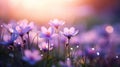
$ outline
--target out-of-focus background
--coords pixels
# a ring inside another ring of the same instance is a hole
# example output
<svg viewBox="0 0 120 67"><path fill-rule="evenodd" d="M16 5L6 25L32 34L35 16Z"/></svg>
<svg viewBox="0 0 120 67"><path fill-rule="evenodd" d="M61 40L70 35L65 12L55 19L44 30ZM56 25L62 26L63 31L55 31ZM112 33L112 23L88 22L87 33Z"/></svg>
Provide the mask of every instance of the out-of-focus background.
<svg viewBox="0 0 120 67"><path fill-rule="evenodd" d="M118 0L0 0L0 20L6 22L13 19L16 20L27 19L31 21L35 21L36 23L41 24L47 23L50 19L57 18L63 20L64 20L68 23L88 23L86 24L91 25L105 23L119 23L120 21L120 1Z"/></svg>

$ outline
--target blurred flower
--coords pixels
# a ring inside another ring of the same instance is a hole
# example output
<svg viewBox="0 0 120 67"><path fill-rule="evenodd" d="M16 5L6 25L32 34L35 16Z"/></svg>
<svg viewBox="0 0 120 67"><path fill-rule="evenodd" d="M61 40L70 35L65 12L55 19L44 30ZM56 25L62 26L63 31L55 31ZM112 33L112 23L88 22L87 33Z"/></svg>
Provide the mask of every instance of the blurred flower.
<svg viewBox="0 0 120 67"><path fill-rule="evenodd" d="M92 43L96 42L97 39L98 41L98 36L100 35L98 35L96 30L93 30L80 34L81 39L80 37L79 40L81 43Z"/></svg>
<svg viewBox="0 0 120 67"><path fill-rule="evenodd" d="M30 22L29 25L27 20L20 20L22 21L18 21L18 26L16 26L16 29L19 35L23 35L27 33L32 30L34 26L33 22Z"/></svg>
<svg viewBox="0 0 120 67"><path fill-rule="evenodd" d="M51 39L53 37L54 33L52 32L54 32L53 28L49 27L48 29L43 26L42 28L41 26L41 30L40 37L47 39Z"/></svg>
<svg viewBox="0 0 120 67"><path fill-rule="evenodd" d="M3 45L13 45L15 40L17 39L18 35L14 33L15 34L10 35L12 36L5 35L4 40L5 41L1 41L0 44Z"/></svg>
<svg viewBox="0 0 120 67"><path fill-rule="evenodd" d="M76 31L74 27L69 28L71 29L66 28L65 27L63 32L60 32L65 36L70 39L72 37L78 34L79 31L77 29Z"/></svg>
<svg viewBox="0 0 120 67"><path fill-rule="evenodd" d="M71 63L71 62L70 58L67 58L65 62L60 61L60 63L59 61L60 66L65 67L73 67Z"/></svg>
<svg viewBox="0 0 120 67"><path fill-rule="evenodd" d="M29 50L25 50L24 53L25 56L23 56L23 60L26 61L32 65L41 60L42 58L38 50L32 50L34 51Z"/></svg>
<svg viewBox="0 0 120 67"><path fill-rule="evenodd" d="M42 42L44 43L42 43L39 45L37 46L41 49L40 50L46 51L54 49L53 48L53 44L50 44L48 49L48 43Z"/></svg>
<svg viewBox="0 0 120 67"><path fill-rule="evenodd" d="M8 32L12 33L16 33L16 29L15 29L17 25L16 23L10 23L8 24L3 24L3 27L7 29Z"/></svg>
<svg viewBox="0 0 120 67"><path fill-rule="evenodd" d="M52 19L54 20L50 20L49 24L57 29L60 27L58 26L64 25L65 22L63 21L61 21L57 19Z"/></svg>

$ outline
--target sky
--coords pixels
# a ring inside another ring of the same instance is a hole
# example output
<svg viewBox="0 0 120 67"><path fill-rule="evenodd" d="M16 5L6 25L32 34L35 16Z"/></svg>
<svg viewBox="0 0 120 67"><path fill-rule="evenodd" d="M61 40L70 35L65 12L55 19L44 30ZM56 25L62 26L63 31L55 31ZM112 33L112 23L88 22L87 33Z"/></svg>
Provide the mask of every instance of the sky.
<svg viewBox="0 0 120 67"><path fill-rule="evenodd" d="M116 20L120 21L118 19L120 15L120 11L119 6L120 1L118 0L0 0L0 19L4 21L8 21L12 19L16 20L27 19L31 21L34 21L39 24L45 23L47 22L51 19L56 18L67 21L69 23L80 23L80 21L83 22L87 19L87 21L90 17L90 20L97 17L97 20L103 20L103 22L110 22L112 17L112 22L118 22L114 20ZM87 22L86 20L85 22Z"/></svg>

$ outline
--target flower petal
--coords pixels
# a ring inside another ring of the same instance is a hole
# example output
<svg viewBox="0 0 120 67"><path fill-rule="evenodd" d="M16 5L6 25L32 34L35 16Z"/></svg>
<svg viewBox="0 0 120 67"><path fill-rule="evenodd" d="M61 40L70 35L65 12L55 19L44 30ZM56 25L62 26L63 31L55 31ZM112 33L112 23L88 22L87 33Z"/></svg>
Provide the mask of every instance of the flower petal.
<svg viewBox="0 0 120 67"><path fill-rule="evenodd" d="M48 30L49 33L52 34L53 34L53 28L51 27L49 27Z"/></svg>
<svg viewBox="0 0 120 67"><path fill-rule="evenodd" d="M43 25L41 28L41 32L44 33L48 32L47 31L47 30Z"/></svg>
<svg viewBox="0 0 120 67"><path fill-rule="evenodd" d="M33 53L29 50L26 50L24 51L25 57L29 58L32 54Z"/></svg>
<svg viewBox="0 0 120 67"><path fill-rule="evenodd" d="M75 30L75 28L73 27L71 27L70 30L69 30L71 35L74 34Z"/></svg>
<svg viewBox="0 0 120 67"><path fill-rule="evenodd" d="M64 34L68 34L69 33L69 29L65 27L64 30Z"/></svg>
<svg viewBox="0 0 120 67"><path fill-rule="evenodd" d="M76 32L75 30L74 36L78 34L79 32L79 30L77 30Z"/></svg>

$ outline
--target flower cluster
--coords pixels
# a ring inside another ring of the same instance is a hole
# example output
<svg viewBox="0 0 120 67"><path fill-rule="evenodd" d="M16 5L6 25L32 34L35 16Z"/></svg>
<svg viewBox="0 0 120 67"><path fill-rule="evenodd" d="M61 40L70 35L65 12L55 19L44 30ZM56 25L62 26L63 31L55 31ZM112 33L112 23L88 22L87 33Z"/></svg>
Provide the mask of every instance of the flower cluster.
<svg viewBox="0 0 120 67"><path fill-rule="evenodd" d="M117 59L119 59L120 52L119 48L120 49L119 45L120 43L118 28L115 27L117 26L107 25L100 25L90 30L83 29L85 30L83 31L81 31L77 29L74 28L76 27L62 27L65 23L65 21L63 21L56 19L54 19L49 21L49 27L41 26L40 29L33 23L35 22L30 22L27 20L21 20L17 22L11 22L7 24L3 24L1 25L0 42L0 54L3 54L4 58L5 56L9 57L4 61L0 61L0 65L2 63L7 63L4 65L10 65L7 67L16 67L16 64L20 65L21 67L25 66L27 67L31 66L44 67L85 67L83 66L92 67L97 67L97 65L101 64L101 66L99 67L104 67L102 66L107 65L106 67L110 67L109 66L106 64L111 62L108 62L113 60L112 59L108 59L111 57ZM120 61L116 61L115 65L116 64ZM14 62L9 63L7 62L12 61ZM106 59L109 60L109 61L106 61ZM78 26L81 28L79 25Z"/></svg>

